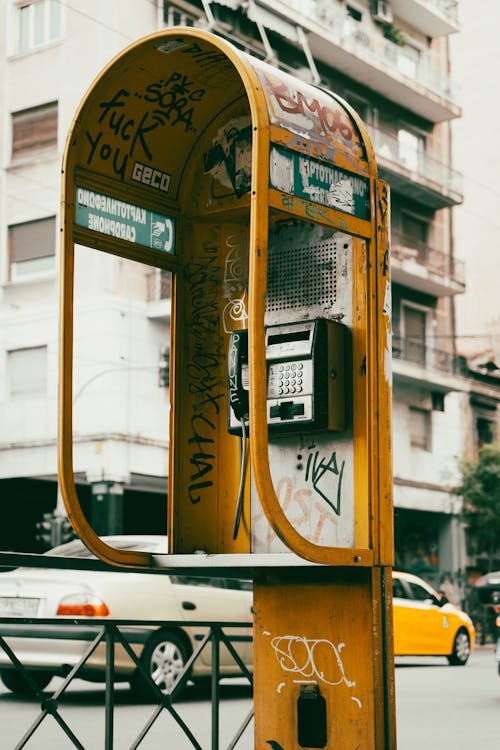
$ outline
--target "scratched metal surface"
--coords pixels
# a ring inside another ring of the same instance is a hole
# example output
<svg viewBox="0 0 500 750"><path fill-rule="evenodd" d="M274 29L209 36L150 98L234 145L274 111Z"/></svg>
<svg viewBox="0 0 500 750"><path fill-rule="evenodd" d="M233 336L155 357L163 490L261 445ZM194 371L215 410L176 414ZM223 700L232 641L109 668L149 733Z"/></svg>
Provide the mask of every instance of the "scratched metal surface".
<svg viewBox="0 0 500 750"><path fill-rule="evenodd" d="M295 434L280 437L271 434L269 440L269 455L273 481L281 506L287 517L306 539L318 545L338 547L354 547L354 485L352 432L350 428L340 435L335 433ZM352 328L352 237L314 224L294 222L277 228L270 233L266 324L274 324L324 317L339 321ZM252 552L257 553L284 553L289 551L272 530L262 510L254 487L252 493Z"/></svg>

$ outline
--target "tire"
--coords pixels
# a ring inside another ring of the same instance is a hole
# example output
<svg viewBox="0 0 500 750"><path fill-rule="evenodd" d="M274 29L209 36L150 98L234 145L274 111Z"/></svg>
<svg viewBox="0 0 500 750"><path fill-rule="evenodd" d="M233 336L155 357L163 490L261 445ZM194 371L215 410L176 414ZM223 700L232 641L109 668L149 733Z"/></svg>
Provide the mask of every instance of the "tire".
<svg viewBox="0 0 500 750"><path fill-rule="evenodd" d="M462 628L456 634L454 639L452 652L448 657L449 665L458 666L464 666L468 661L470 654L470 639L466 630Z"/></svg>
<svg viewBox="0 0 500 750"><path fill-rule="evenodd" d="M141 665L164 695L170 694L184 668L188 658L187 650L181 638L177 634L161 631L156 633L146 642L140 658ZM133 690L139 697L147 699L155 699L156 694L151 684L144 677L138 669L131 678L131 686ZM188 679L187 673L182 679L182 684L176 691L177 695L181 692Z"/></svg>
<svg viewBox="0 0 500 750"><path fill-rule="evenodd" d="M34 691L26 680L23 674L14 669L1 669L0 674L1 678L5 686L13 693L21 695L35 695ZM53 675L47 672L29 671L31 677L38 687L39 690L43 690L51 680Z"/></svg>
<svg viewBox="0 0 500 750"><path fill-rule="evenodd" d="M211 675L203 676L191 678L198 693L204 696L210 696L211 692Z"/></svg>

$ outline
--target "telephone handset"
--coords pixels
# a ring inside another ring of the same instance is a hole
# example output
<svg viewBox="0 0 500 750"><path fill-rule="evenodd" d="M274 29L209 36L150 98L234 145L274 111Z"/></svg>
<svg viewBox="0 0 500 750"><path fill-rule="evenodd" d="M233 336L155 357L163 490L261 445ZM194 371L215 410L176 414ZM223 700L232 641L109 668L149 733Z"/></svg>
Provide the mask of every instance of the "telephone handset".
<svg viewBox="0 0 500 750"><path fill-rule="evenodd" d="M346 398L344 381L345 361L345 341L346 327L338 322L326 319L311 320L270 326L266 327L267 407L267 419L270 431L283 432L320 430L341 431L345 429L345 404ZM229 388L228 431L232 434L241 435L247 433L245 428L248 424L248 335L246 329L231 333L228 361Z"/></svg>
<svg viewBox="0 0 500 750"><path fill-rule="evenodd" d="M229 431L241 435L240 448L240 477L233 531L233 540L237 538L239 530L243 508L245 479L247 459L247 427L249 415L248 347L248 331L243 329L233 332L231 335L228 356L228 395ZM231 419L235 423L235 427L231 430Z"/></svg>
<svg viewBox="0 0 500 750"><path fill-rule="evenodd" d="M245 328L234 332L231 335L228 356L228 396L230 411L239 424L243 418L248 422L249 407L248 376L248 332Z"/></svg>

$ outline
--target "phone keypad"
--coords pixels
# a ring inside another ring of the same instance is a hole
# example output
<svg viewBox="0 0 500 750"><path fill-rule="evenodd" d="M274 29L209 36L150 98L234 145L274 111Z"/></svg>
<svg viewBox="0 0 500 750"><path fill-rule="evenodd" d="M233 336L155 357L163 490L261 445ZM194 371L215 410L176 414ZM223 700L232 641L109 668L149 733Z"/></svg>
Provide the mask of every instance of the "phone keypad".
<svg viewBox="0 0 500 750"><path fill-rule="evenodd" d="M276 379L276 383L278 395L300 394L303 390L303 362L290 362L288 363L283 363L277 366Z"/></svg>

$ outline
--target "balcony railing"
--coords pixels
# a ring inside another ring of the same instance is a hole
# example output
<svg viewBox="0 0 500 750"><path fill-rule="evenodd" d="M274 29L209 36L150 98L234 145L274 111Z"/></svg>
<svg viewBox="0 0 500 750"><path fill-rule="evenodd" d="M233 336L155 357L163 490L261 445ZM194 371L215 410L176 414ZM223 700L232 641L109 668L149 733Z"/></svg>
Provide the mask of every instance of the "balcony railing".
<svg viewBox="0 0 500 750"><path fill-rule="evenodd" d="M431 247L425 243L416 239L397 230L391 230L391 256L401 261L412 260L428 269L433 273L439 275L444 279L449 279L458 284L465 285L465 264L460 260L454 258L443 252Z"/></svg>
<svg viewBox="0 0 500 750"><path fill-rule="evenodd" d="M368 130L377 155L393 163L396 172L400 172L402 168L418 175L422 179L437 184L445 191L454 193L463 196L463 175L444 163L430 156L425 152L413 151L409 149L407 145L402 143L395 134L389 133L373 126L368 126Z"/></svg>
<svg viewBox="0 0 500 750"><path fill-rule="evenodd" d="M458 0L433 0L433 3L443 15L447 16L454 21L458 21L458 7L459 5Z"/></svg>
<svg viewBox="0 0 500 750"><path fill-rule="evenodd" d="M424 368L451 374L457 374L459 371L459 364L457 356L452 352L440 350L427 346L425 342L409 338L407 339L394 335L392 341L392 351L393 359L403 360L407 362L412 363Z"/></svg>
<svg viewBox="0 0 500 750"><path fill-rule="evenodd" d="M374 66L384 65L445 98L456 100L456 88L448 75L436 69L431 62L430 57L423 49L416 58L412 48L399 45L384 37L380 30L352 19L346 12L345 6L337 6L330 0L314 0L304 4L304 0L285 0L285 4L302 14L306 15L315 22L328 28L331 33L330 38L336 44L353 53L369 59Z"/></svg>
<svg viewBox="0 0 500 750"><path fill-rule="evenodd" d="M159 269L155 269L147 274L147 302L156 302L170 299L172 287L172 276L170 272Z"/></svg>
<svg viewBox="0 0 500 750"><path fill-rule="evenodd" d="M458 13L459 0L391 0L391 6L396 17L410 24L427 36L434 38L451 34L457 32L460 28Z"/></svg>
<svg viewBox="0 0 500 750"><path fill-rule="evenodd" d="M199 25L207 25L214 31L235 40L237 36L238 20L243 8L251 21L258 22L258 38L254 40L261 51L272 59L271 43L264 30L272 31L301 47L314 80L319 74L312 59L331 65L350 77L362 79L368 87L433 122L438 122L459 116L460 110L457 101L457 91L446 70L435 66L429 53L410 44L397 43L385 37L382 29L372 21L368 12L360 23L350 16L345 5L332 0L254 0L251 4L240 0L207 0L206 12L200 16ZM168 15L166 22L176 25L182 22L182 13ZM194 16L185 22L198 24Z"/></svg>
<svg viewBox="0 0 500 750"><path fill-rule="evenodd" d="M422 51L417 59L412 56L406 48L386 39L379 33L371 32L367 29L354 27L354 23L347 23L343 36L343 42L349 46L353 51L369 56L375 64L382 64L391 66L399 73L445 98L456 100L457 96L456 88L448 75L440 73L431 63L429 56Z"/></svg>
<svg viewBox="0 0 500 750"><path fill-rule="evenodd" d="M384 37L382 31L374 23L357 21L347 14L346 6L330 0L282 0L278 9L273 0L258 0L256 7L261 6L267 13L262 14L261 22L264 27L283 33L283 24L278 22L280 18L292 19L303 28L306 34L322 38L317 50L318 58L328 63L331 59L331 44L344 52L359 58L376 70L383 70L385 74L391 78L402 76L444 99L455 103L457 98L455 87L446 71L436 68L427 52L423 49L418 51L410 45L398 44ZM245 4L239 0L209 0L213 6L222 5L236 11L237 7ZM309 45L313 42L310 36Z"/></svg>

